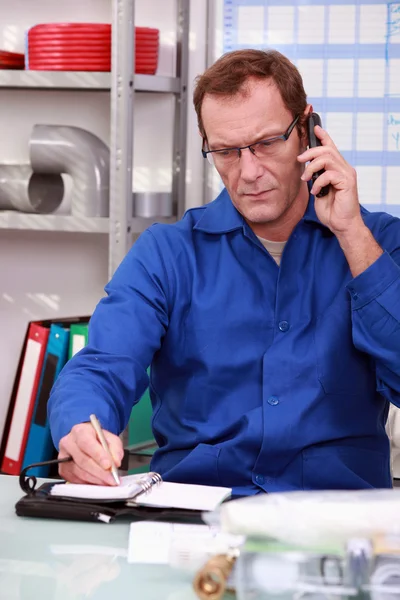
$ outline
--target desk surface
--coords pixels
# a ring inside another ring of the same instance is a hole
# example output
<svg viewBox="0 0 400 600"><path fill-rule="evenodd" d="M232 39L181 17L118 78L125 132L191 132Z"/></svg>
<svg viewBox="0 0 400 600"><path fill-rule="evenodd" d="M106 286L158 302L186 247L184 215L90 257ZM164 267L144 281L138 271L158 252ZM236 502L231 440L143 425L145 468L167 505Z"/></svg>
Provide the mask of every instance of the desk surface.
<svg viewBox="0 0 400 600"><path fill-rule="evenodd" d="M0 475L0 600L80 600L89 598L93 600L108 600L131 599L140 600L193 600L197 597L192 590L190 575L162 566L128 564L126 559L128 546L129 524L125 522L109 524L93 523L78 523L45 519L33 519L17 517L14 508L16 501L22 496L17 477Z"/></svg>

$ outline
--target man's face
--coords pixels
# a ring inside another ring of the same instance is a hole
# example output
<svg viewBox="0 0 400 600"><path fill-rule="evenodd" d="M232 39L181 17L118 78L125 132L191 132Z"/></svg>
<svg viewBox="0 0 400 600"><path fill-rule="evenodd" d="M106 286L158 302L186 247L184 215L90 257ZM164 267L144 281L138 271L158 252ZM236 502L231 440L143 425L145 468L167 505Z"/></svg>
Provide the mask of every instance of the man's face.
<svg viewBox="0 0 400 600"><path fill-rule="evenodd" d="M304 140L300 139L296 126L287 141L279 141L272 145L265 156L254 156L249 149L242 150L240 159L228 164L222 156L218 157L214 155L214 164L225 185L235 206L249 223L259 224L276 222L289 210L298 195L302 184L300 177L304 167L295 159L306 147ZM223 148L244 146L259 141L284 134L293 120L293 116L285 106L279 91L272 80L249 80L248 85L248 94L240 93L232 99L205 96L202 107L202 117L209 149L214 150Z"/></svg>

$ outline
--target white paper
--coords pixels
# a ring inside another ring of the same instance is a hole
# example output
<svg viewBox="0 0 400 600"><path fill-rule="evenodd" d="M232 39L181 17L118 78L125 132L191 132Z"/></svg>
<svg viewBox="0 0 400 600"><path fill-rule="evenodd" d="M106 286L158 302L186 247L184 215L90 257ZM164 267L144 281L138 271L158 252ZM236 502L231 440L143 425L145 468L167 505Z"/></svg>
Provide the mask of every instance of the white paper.
<svg viewBox="0 0 400 600"><path fill-rule="evenodd" d="M171 507L183 509L206 511L211 511L216 509L222 501L229 497L231 493L231 489L223 487L219 487L189 484L185 484L164 482L158 486L153 488L149 494L135 499L135 503L142 506L165 507Z"/></svg>
<svg viewBox="0 0 400 600"><path fill-rule="evenodd" d="M64 483L54 485L51 490L51 495L56 496L62 496L75 498L111 500L130 499L143 490L138 481L144 476L140 475L130 475L120 478L121 482L119 486L112 486L84 484Z"/></svg>
<svg viewBox="0 0 400 600"><path fill-rule="evenodd" d="M327 97L354 97L354 59L328 59L327 62L328 66L327 89Z"/></svg>
<svg viewBox="0 0 400 600"><path fill-rule="evenodd" d="M53 485L50 495L99 500L132 500L131 504L143 506L150 506L205 511L215 510L221 502L230 496L231 488L164 482L153 486L148 493L143 494L140 480L146 480L148 474L122 476L120 486L107 486L83 484L72 484L66 483Z"/></svg>
<svg viewBox="0 0 400 600"><path fill-rule="evenodd" d="M358 97L365 97L374 98L372 97L383 98L385 91L385 83L386 63L384 59L359 59L358 64Z"/></svg>
<svg viewBox="0 0 400 600"><path fill-rule="evenodd" d="M302 77L305 90L308 97L323 97L324 60L322 59L298 59L297 63L297 67Z"/></svg>
<svg viewBox="0 0 400 600"><path fill-rule="evenodd" d="M396 166L386 167L386 202L389 204L394 204L398 205L400 202L400 194L399 190L400 174L400 167Z"/></svg>
<svg viewBox="0 0 400 600"><path fill-rule="evenodd" d="M376 151L378 152L383 150L383 135L384 113L375 113L359 112L357 115L357 136L356 149L359 151Z"/></svg>
<svg viewBox="0 0 400 600"><path fill-rule="evenodd" d="M380 204L382 196L382 166L356 166L359 200L362 205L375 204Z"/></svg>
<svg viewBox="0 0 400 600"><path fill-rule="evenodd" d="M150 521L134 522L130 525L128 559L128 563L155 564L169 564L175 567L197 570L210 556L221 553L225 553L231 548L241 546L245 539L244 537L221 532L218 528L206 525L179 524Z"/></svg>
<svg viewBox="0 0 400 600"><path fill-rule="evenodd" d="M347 151L351 151L353 146L353 113L337 112L330 112L326 114L325 122L322 124L334 141L340 152Z"/></svg>
<svg viewBox="0 0 400 600"><path fill-rule="evenodd" d="M325 6L304 5L306 6L298 6L298 44L323 44L325 40Z"/></svg>
<svg viewBox="0 0 400 600"><path fill-rule="evenodd" d="M264 43L264 6L239 6L237 12L237 21L238 25L237 38L238 44L260 45Z"/></svg>
<svg viewBox="0 0 400 600"><path fill-rule="evenodd" d="M286 6L272 6L268 8L267 29L267 44L273 46L277 44L294 44L294 7Z"/></svg>
<svg viewBox="0 0 400 600"><path fill-rule="evenodd" d="M387 8L386 4L381 4L365 5L361 4L360 9L360 23L359 27L360 33L359 38L359 42L363 44L386 44L387 22Z"/></svg>
<svg viewBox="0 0 400 600"><path fill-rule="evenodd" d="M400 96L400 59L391 59L389 62L389 94L392 95Z"/></svg>
<svg viewBox="0 0 400 600"><path fill-rule="evenodd" d="M355 30L356 26L355 15L355 5L337 5L329 7L328 20L329 18L329 28L328 41L332 44L355 44Z"/></svg>

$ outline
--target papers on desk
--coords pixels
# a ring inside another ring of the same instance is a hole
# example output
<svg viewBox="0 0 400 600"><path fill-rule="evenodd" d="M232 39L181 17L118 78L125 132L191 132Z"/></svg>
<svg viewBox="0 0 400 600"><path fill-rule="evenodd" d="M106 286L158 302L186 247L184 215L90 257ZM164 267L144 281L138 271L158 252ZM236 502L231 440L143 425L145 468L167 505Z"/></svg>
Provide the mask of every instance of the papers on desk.
<svg viewBox="0 0 400 600"><path fill-rule="evenodd" d="M165 564L187 570L196 570L212 555L225 553L231 548L241 546L245 540L244 536L234 535L223 533L218 528L205 525L195 525L145 521L141 521L130 524L128 563L155 564Z"/></svg>
<svg viewBox="0 0 400 600"><path fill-rule="evenodd" d="M226 499L231 495L231 488L164 482L151 486L149 491L145 494L143 483L152 479L152 473L141 475L131 475L122 477L120 486L100 486L85 484L71 484L67 483L57 484L52 487L50 494L54 496L87 500L126 501L129 506L142 506L183 509L202 511L213 511Z"/></svg>

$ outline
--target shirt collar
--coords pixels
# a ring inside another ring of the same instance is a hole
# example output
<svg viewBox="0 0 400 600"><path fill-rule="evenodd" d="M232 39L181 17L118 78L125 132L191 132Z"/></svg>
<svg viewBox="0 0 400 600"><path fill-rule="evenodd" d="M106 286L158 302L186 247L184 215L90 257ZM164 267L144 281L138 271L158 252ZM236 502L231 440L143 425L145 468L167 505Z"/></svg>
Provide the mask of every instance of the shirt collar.
<svg viewBox="0 0 400 600"><path fill-rule="evenodd" d="M230 232L244 227L245 221L243 217L234 206L225 187L217 198L206 206L201 216L195 225L193 229L210 233L221 234ZM308 205L304 215L303 220L320 226L326 228L317 217L314 204L314 196L310 194Z"/></svg>
<svg viewBox="0 0 400 600"><path fill-rule="evenodd" d="M210 233L221 234L230 232L243 227L244 219L234 206L225 187L217 198L207 205L201 216L194 227L194 229Z"/></svg>

